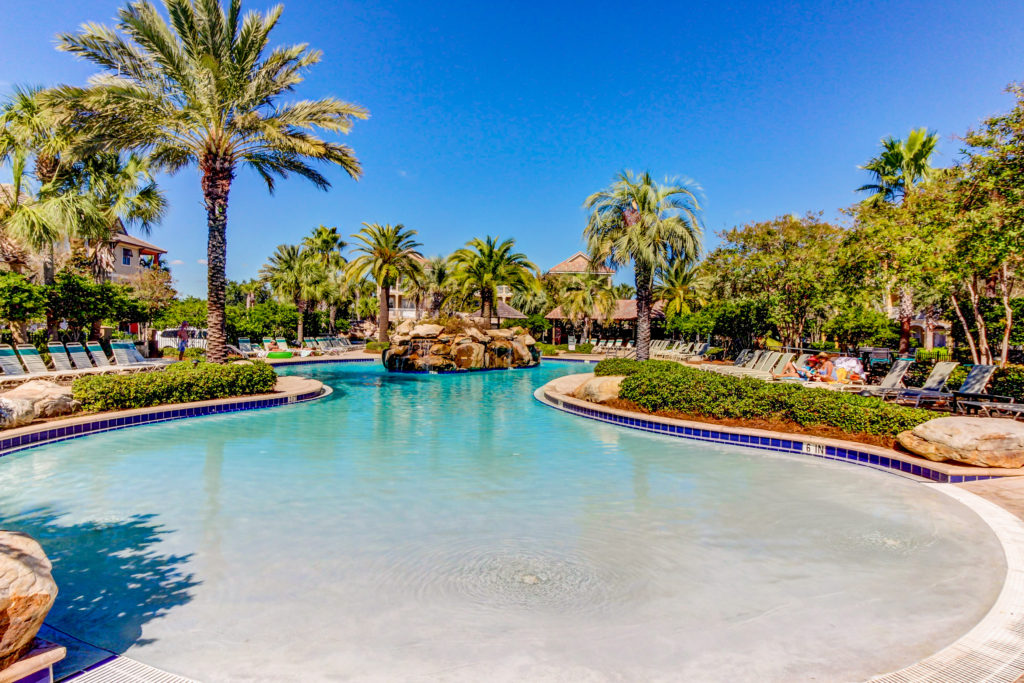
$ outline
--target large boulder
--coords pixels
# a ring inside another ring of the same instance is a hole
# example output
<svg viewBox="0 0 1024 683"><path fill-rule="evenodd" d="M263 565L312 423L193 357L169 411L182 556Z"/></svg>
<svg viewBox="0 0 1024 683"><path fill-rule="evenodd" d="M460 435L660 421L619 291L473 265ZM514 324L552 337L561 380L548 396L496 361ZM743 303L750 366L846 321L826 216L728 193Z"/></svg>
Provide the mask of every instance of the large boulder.
<svg viewBox="0 0 1024 683"><path fill-rule="evenodd" d="M415 338L436 338L444 332L444 327L440 325L426 323L415 326L409 334L410 337Z"/></svg>
<svg viewBox="0 0 1024 683"><path fill-rule="evenodd" d="M395 330L396 335L404 336L408 336L416 326L412 320L405 320L398 324Z"/></svg>
<svg viewBox="0 0 1024 683"><path fill-rule="evenodd" d="M25 383L3 394L4 398L13 398L26 400L32 403L34 415L38 418L54 417L72 413L80 407L79 403L72 398L72 389L46 380L34 380Z"/></svg>
<svg viewBox="0 0 1024 683"><path fill-rule="evenodd" d="M58 588L51 575L52 566L39 544L28 535L11 531L0 531L0 670L5 669L16 661L30 649L34 638L54 602Z"/></svg>
<svg viewBox="0 0 1024 683"><path fill-rule="evenodd" d="M609 400L618 398L620 385L624 378L623 376L604 376L600 377L595 377L587 381L573 391L572 395L577 398L591 402L598 403L603 403Z"/></svg>
<svg viewBox="0 0 1024 683"><path fill-rule="evenodd" d="M24 399L0 397L0 429L9 429L19 427L30 423L35 419L35 415L33 405L30 401Z"/></svg>
<svg viewBox="0 0 1024 683"><path fill-rule="evenodd" d="M444 343L440 342L440 341L431 345L429 351L430 355L447 356L450 354L451 348L450 344Z"/></svg>
<svg viewBox="0 0 1024 683"><path fill-rule="evenodd" d="M533 362L533 358L527 346L517 340L512 342L514 363L518 366L522 366L531 365Z"/></svg>
<svg viewBox="0 0 1024 683"><path fill-rule="evenodd" d="M485 367L485 357L486 347L482 344L474 342L468 338L465 342L458 343L453 349L454 362L457 368L462 370L479 369Z"/></svg>
<svg viewBox="0 0 1024 683"><path fill-rule="evenodd" d="M465 330L465 335L476 343L487 344L492 338L485 334L475 327L470 327Z"/></svg>
<svg viewBox="0 0 1024 683"><path fill-rule="evenodd" d="M553 380L548 385L554 392L569 396L574 395L575 391L594 377L592 374L583 373L581 374L571 374Z"/></svg>
<svg viewBox="0 0 1024 683"><path fill-rule="evenodd" d="M512 342L500 339L496 339L487 346L486 363L486 368L508 368L512 366L513 358Z"/></svg>
<svg viewBox="0 0 1024 683"><path fill-rule="evenodd" d="M942 417L924 423L911 430L900 433L897 438L900 444L909 451L933 461L943 461L950 460L967 464L985 467L1019 468L1024 466L1024 423L1006 419L974 417Z"/></svg>
<svg viewBox="0 0 1024 683"><path fill-rule="evenodd" d="M515 339L515 341L521 343L526 346L532 346L536 344L536 340L528 333L524 333L519 335Z"/></svg>
<svg viewBox="0 0 1024 683"><path fill-rule="evenodd" d="M484 332L491 338L496 339L511 340L517 335L510 329L489 329Z"/></svg>

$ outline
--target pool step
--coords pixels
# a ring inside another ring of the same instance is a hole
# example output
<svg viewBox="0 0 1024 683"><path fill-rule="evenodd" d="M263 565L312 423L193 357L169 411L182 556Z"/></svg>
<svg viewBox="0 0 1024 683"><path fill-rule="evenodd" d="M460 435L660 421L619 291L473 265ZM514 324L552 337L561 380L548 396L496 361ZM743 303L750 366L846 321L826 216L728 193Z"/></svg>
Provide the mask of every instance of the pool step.
<svg viewBox="0 0 1024 683"><path fill-rule="evenodd" d="M198 683L197 681L166 672L126 657L118 656L108 662L65 680L77 683Z"/></svg>

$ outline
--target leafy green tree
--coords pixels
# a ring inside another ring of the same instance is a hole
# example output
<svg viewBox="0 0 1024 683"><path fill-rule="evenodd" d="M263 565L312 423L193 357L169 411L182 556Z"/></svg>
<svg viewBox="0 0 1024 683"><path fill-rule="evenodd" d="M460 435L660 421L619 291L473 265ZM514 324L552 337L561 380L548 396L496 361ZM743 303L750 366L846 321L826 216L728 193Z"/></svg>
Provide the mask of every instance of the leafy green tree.
<svg viewBox="0 0 1024 683"><path fill-rule="evenodd" d="M648 173L637 176L627 170L616 177L612 185L588 197L583 205L591 212L584 233L592 263L606 262L611 267L634 265L637 308L637 359L649 359L651 316L653 302L654 272L674 261L695 263L701 251L701 209L695 194L690 188L667 181L663 184L656 183Z"/></svg>
<svg viewBox="0 0 1024 683"><path fill-rule="evenodd" d="M415 238L417 232L401 224L391 225L364 222L361 230L352 236L357 240L353 253L360 254L348 264L348 281L356 283L368 276L376 283L378 302L378 341L386 343L389 339L389 299L391 290L402 278L415 284L422 276L421 255L418 249L421 245ZM360 315L366 312L362 299L356 304Z"/></svg>
<svg viewBox="0 0 1024 683"><path fill-rule="evenodd" d="M482 317L489 323L493 315L493 308L497 287L505 284L515 292L529 290L537 287L536 277L538 269L523 253L514 252L514 239L507 239L499 242L497 238L489 236L484 239L474 238L453 253L450 259L453 268L452 277L454 282L464 295L476 295L480 297Z"/></svg>
<svg viewBox="0 0 1024 683"><path fill-rule="evenodd" d="M853 347L866 343L880 336L886 335L891 324L888 316L881 312L863 305L843 307L833 314L823 326L823 333L835 337L841 346L846 348Z"/></svg>
<svg viewBox="0 0 1024 683"><path fill-rule="evenodd" d="M122 150L146 150L155 166L173 172L192 164L199 168L208 226L208 361L223 362L226 357L225 290L226 235L228 196L238 167L247 166L258 172L272 192L276 176L299 175L325 190L330 182L309 162L322 162L338 166L355 178L361 174L360 164L349 147L317 138L309 130L349 132L353 119L368 117L364 108L331 98L280 104L279 99L302 81L303 73L320 60L320 53L301 45L267 50L269 36L283 12L280 4L264 15L252 11L242 16L240 0L232 0L227 9L216 0L164 0L169 22L147 0L141 0L119 10L119 33L102 25L86 24L80 33L58 35L58 48L91 62L103 69L88 88L61 87L51 94L56 104L74 114L74 126L107 148Z"/></svg>
<svg viewBox="0 0 1024 683"><path fill-rule="evenodd" d="M799 345L809 321L828 301L835 282L833 265L842 232L836 227L823 221L818 213L801 217L790 215L748 224L722 233L723 244L709 255L703 267L710 281L713 292L720 298L740 297L766 303L769 319L787 345Z"/></svg>
<svg viewBox="0 0 1024 683"><path fill-rule="evenodd" d="M417 295L428 301L428 315L433 318L439 317L443 306L450 300L455 292L455 285L452 275L452 268L448 258L439 256L431 259L423 265L423 274L419 281L414 285Z"/></svg>
<svg viewBox="0 0 1024 683"><path fill-rule="evenodd" d="M11 326L15 342L23 344L28 343L27 322L45 314L47 300L42 288L32 283L21 274L10 272L0 272L0 319L8 321Z"/></svg>
<svg viewBox="0 0 1024 683"><path fill-rule="evenodd" d="M194 328L203 328L207 319L207 308L206 301L196 297L190 296L185 298L173 300L152 319L152 324L159 329L170 329L178 327L183 322Z"/></svg>

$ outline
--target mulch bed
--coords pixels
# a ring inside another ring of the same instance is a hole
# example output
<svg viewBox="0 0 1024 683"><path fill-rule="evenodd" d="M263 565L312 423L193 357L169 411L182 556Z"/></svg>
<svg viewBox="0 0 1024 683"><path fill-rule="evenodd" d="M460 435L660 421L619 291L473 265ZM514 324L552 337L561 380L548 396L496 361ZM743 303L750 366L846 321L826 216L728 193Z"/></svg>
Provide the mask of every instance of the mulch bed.
<svg viewBox="0 0 1024 683"><path fill-rule="evenodd" d="M827 426L807 427L794 422L779 420L725 418L715 418L699 415L693 415L675 411L647 411L630 401L615 398L601 404L617 409L662 417L731 427L760 429L770 431L799 434L850 441L888 448L902 452L906 452L893 437L856 433L849 433L835 427Z"/></svg>

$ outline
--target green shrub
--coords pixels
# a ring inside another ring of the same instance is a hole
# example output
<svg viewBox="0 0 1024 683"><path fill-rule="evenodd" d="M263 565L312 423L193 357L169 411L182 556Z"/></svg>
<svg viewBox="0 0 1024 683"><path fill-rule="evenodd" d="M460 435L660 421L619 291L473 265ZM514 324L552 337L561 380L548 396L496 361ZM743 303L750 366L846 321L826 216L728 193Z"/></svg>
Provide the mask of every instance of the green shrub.
<svg viewBox="0 0 1024 683"><path fill-rule="evenodd" d="M716 418L759 419L775 419L792 422L805 426L832 426L851 433L891 436L934 418L935 414L926 410L903 407L870 397L864 397L821 389L807 389L792 383L771 383L748 377L738 377L688 368L676 363L661 361L636 362L618 359L599 362L597 374L627 374L620 387L620 397L650 411L676 411L687 414Z"/></svg>
<svg viewBox="0 0 1024 683"><path fill-rule="evenodd" d="M562 344L556 345L538 342L536 346L542 355L559 355L557 354L568 352L568 344ZM571 353L590 354L593 350L594 344L590 343L577 343L575 350Z"/></svg>
<svg viewBox="0 0 1024 683"><path fill-rule="evenodd" d="M190 360L205 359L205 349L194 347L189 347L185 349L185 358ZM178 349L175 347L162 347L161 352L162 356L166 358L177 358L178 354Z"/></svg>
<svg viewBox="0 0 1024 683"><path fill-rule="evenodd" d="M1002 396L1009 396L1014 398L1018 402L1024 402L1024 365L1009 365L1004 368L998 368L994 374L992 382L990 386L990 393Z"/></svg>
<svg viewBox="0 0 1024 683"><path fill-rule="evenodd" d="M378 352L382 351L386 349L390 346L389 342L371 341L366 343L366 352Z"/></svg>
<svg viewBox="0 0 1024 683"><path fill-rule="evenodd" d="M81 377L72 382L73 399L80 401L85 411L117 410L267 393L273 390L277 377L272 367L262 362L255 361L250 365L223 365L203 363L179 363L171 365L165 370L128 375L116 374Z"/></svg>
<svg viewBox="0 0 1024 683"><path fill-rule="evenodd" d="M655 360L643 361L639 361L635 359L619 358L610 358L599 361L596 365L594 372L596 376L621 376L630 375L645 367L650 368L659 368L670 369L674 366L679 366L673 361Z"/></svg>

